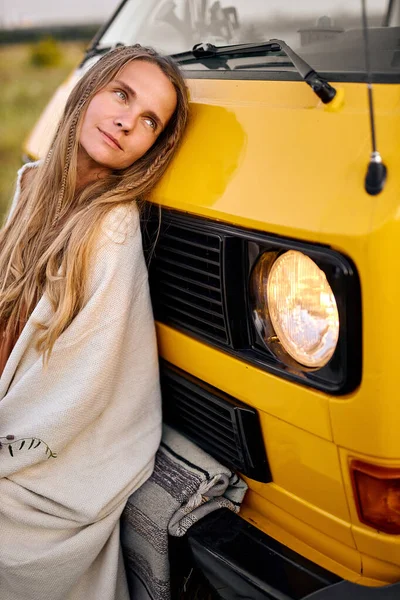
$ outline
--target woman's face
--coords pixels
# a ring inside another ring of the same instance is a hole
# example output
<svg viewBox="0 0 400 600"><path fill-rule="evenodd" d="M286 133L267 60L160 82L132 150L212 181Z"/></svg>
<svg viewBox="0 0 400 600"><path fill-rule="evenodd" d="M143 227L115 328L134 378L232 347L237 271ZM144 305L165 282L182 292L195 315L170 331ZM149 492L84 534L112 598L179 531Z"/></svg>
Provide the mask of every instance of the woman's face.
<svg viewBox="0 0 400 600"><path fill-rule="evenodd" d="M83 160L87 166L100 167L102 171L123 169L131 165L146 153L166 126L176 107L177 98L174 86L157 65L139 60L134 60L126 65L112 81L92 98L84 116L79 139L80 144L79 159Z"/></svg>

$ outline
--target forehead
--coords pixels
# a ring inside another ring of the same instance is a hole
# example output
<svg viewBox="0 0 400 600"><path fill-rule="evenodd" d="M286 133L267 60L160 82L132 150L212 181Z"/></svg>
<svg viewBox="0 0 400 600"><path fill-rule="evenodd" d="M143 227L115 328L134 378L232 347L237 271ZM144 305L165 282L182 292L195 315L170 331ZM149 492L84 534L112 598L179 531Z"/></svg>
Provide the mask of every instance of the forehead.
<svg viewBox="0 0 400 600"><path fill-rule="evenodd" d="M141 59L135 59L137 60L132 60L122 67L115 77L121 80L121 77L126 78L129 80L137 80L139 79L145 82L149 80L153 80L172 85L167 77L158 65Z"/></svg>
<svg viewBox="0 0 400 600"><path fill-rule="evenodd" d="M153 94L175 94L175 88L167 76L158 65L142 60L133 60L123 67L114 78L122 81L128 85L134 90L136 94L143 93L153 92Z"/></svg>

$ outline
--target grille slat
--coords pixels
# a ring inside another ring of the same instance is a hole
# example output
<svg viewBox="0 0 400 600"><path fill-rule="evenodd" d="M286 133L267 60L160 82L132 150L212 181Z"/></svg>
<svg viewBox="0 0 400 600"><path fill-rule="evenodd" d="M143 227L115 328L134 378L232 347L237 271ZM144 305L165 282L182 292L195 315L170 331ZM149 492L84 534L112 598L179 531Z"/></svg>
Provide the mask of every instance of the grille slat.
<svg viewBox="0 0 400 600"><path fill-rule="evenodd" d="M173 312L178 313L179 317L186 316L189 324L190 320L195 321L195 325L198 329L202 323L206 327L213 329L214 328L219 330L222 332L226 331L224 327L212 321L203 318L198 316L191 313L187 310L184 310L168 302L163 301L163 307Z"/></svg>
<svg viewBox="0 0 400 600"><path fill-rule="evenodd" d="M173 380L169 380L169 387L173 390L175 395L180 395L188 401L187 399L190 398L190 402L198 405L202 407L206 406L208 415L211 419L211 415L214 415L216 420L221 426L230 431L232 426L232 419L230 413L224 410L225 414L222 414L221 408L212 401L208 401L206 397L196 394L193 389L189 390L185 390L183 385L180 387L174 384ZM189 395L184 395L186 391ZM221 424L221 420L226 422Z"/></svg>
<svg viewBox="0 0 400 600"><path fill-rule="evenodd" d="M196 230L182 227L179 225L176 224L172 225L167 225L163 231L163 235L167 238L173 239L179 242L185 241L185 242L194 246L206 249L213 249L219 252L220 246L220 238L217 236L200 232Z"/></svg>
<svg viewBox="0 0 400 600"><path fill-rule="evenodd" d="M164 274L170 277L178 279L184 281L189 284L193 286L197 286L219 295L221 298L221 293L220 288L212 285L189 278L183 274L177 274L162 267L158 265L155 265L154 268L157 272L161 274L159 278L159 282L166 283L166 279L162 279L162 275Z"/></svg>
<svg viewBox="0 0 400 600"><path fill-rule="evenodd" d="M220 444L219 440L210 437L207 433L200 429L193 423L189 421L186 422L182 419L186 432L191 433L196 437L196 442L209 452L217 454L222 463L230 465L237 469L241 461L239 456L237 454L233 454L229 452Z"/></svg>
<svg viewBox="0 0 400 600"><path fill-rule="evenodd" d="M236 448L232 440L231 441L228 437L224 437L220 429L216 424L211 424L210 421L205 418L202 418L190 410L190 407L185 407L183 403L179 404L180 415L180 419L196 426L200 429L204 427L208 429L211 428L214 432L218 434L220 444L223 447L234 456L236 455Z"/></svg>
<svg viewBox="0 0 400 600"><path fill-rule="evenodd" d="M161 280L161 282L165 287L174 289L175 290L182 294L186 294L194 296L200 300L214 304L222 307L222 302L219 300L205 296L204 295L194 291L193 289L189 290L169 281Z"/></svg>
<svg viewBox="0 0 400 600"><path fill-rule="evenodd" d="M160 243L158 246L158 250L174 253L179 255L193 259L193 254L172 246L168 246L165 244ZM205 256L205 257L196 254L196 260L205 262L209 265L213 265L219 268L219 262L211 259Z"/></svg>
<svg viewBox="0 0 400 600"><path fill-rule="evenodd" d="M271 480L260 427L257 412L253 409L213 388L203 382L167 363L161 363L161 378L164 419L215 458L233 470L237 470L254 479L265 482Z"/></svg>
<svg viewBox="0 0 400 600"><path fill-rule="evenodd" d="M206 413L204 411L204 407L196 407L193 402L193 397L190 398L190 400L181 396L180 394L175 392L175 396L177 403L179 403L180 410L189 414L192 414L204 423L206 423L211 427L216 428L220 435L224 436L227 440L231 439L232 428L222 424L211 411Z"/></svg>
<svg viewBox="0 0 400 600"><path fill-rule="evenodd" d="M189 318L185 328L185 329L190 331L203 337L207 337L221 341L226 342L226 338L218 331L211 327L207 327L203 325L197 326L194 322L190 322ZM178 327L182 325L182 320L181 316L175 317L172 315L164 322L167 322Z"/></svg>
<svg viewBox="0 0 400 600"><path fill-rule="evenodd" d="M231 336L225 312L225 303L223 287L222 236L210 232L204 233L196 229L182 225L176 219L165 216L158 238L157 247L150 265L150 282L155 316L157 320L180 327L224 344L230 344Z"/></svg>
<svg viewBox="0 0 400 600"><path fill-rule="evenodd" d="M170 234L170 233L166 232L163 237L168 240L170 240L174 242L178 242L180 244L184 244L189 245L199 250L201 249L210 252L219 253L220 251L219 247L213 247L210 245L195 242L191 240L185 239Z"/></svg>
<svg viewBox="0 0 400 600"><path fill-rule="evenodd" d="M172 265L177 266L182 269L182 268L206 277L211 277L216 280L220 279L219 275L214 273L208 272L193 266L169 258L165 256L158 256L157 259L160 263L165 263L168 265Z"/></svg>
<svg viewBox="0 0 400 600"><path fill-rule="evenodd" d="M199 305L192 301L190 301L184 298L180 298L178 294L173 294L169 292L163 291L162 296L167 298L178 304L173 304L178 310L180 303L187 307L187 309L191 308L195 311L201 311L207 314L215 317L219 320L222 320L222 324L224 324L223 317L221 317L220 313L214 310L203 308Z"/></svg>

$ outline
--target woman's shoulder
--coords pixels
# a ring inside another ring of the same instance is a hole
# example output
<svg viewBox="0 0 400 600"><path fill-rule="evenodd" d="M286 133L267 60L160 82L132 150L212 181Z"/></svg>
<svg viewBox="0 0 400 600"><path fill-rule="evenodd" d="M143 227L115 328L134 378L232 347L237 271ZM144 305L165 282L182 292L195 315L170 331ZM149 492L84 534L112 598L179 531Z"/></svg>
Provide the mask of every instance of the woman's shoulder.
<svg viewBox="0 0 400 600"><path fill-rule="evenodd" d="M9 222L13 214L19 200L21 193L21 191L26 189L31 183L36 171L36 169L40 164L41 161L37 161L35 162L30 162L26 163L18 170L14 195L11 202L7 219L7 222Z"/></svg>
<svg viewBox="0 0 400 600"><path fill-rule="evenodd" d="M130 295L140 287L147 277L147 271L143 254L142 242L138 209L134 203L127 205L117 205L110 210L102 221L100 235L95 246L88 290L89 295L93 296L97 290L106 290L114 296L119 295L123 296L127 289Z"/></svg>
<svg viewBox="0 0 400 600"><path fill-rule="evenodd" d="M28 162L21 166L17 172L16 193L17 198L23 188L25 191L26 186L29 186L36 172L37 167L40 165L41 161L39 160L32 162Z"/></svg>
<svg viewBox="0 0 400 600"><path fill-rule="evenodd" d="M40 165L41 161L39 159L38 161L28 162L23 165L17 172L17 186L21 189L25 189L25 186L30 184L36 172L37 167Z"/></svg>
<svg viewBox="0 0 400 600"><path fill-rule="evenodd" d="M110 210L102 222L102 230L105 235L114 242L118 244L123 244L140 232L139 221L139 212L136 203L133 202L129 204L120 204Z"/></svg>

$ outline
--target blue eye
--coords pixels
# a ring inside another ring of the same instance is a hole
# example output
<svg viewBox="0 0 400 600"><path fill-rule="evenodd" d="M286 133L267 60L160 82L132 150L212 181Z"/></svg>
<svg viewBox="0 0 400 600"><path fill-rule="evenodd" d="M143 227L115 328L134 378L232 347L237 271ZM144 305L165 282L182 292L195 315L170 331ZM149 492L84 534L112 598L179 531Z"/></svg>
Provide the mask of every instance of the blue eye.
<svg viewBox="0 0 400 600"><path fill-rule="evenodd" d="M125 101L127 98L127 96L125 92L121 90L116 90L115 92L118 97L122 100Z"/></svg>
<svg viewBox="0 0 400 600"><path fill-rule="evenodd" d="M157 125L156 123L152 118L146 117L146 119L145 117L146 124L147 122L154 131L157 127Z"/></svg>

